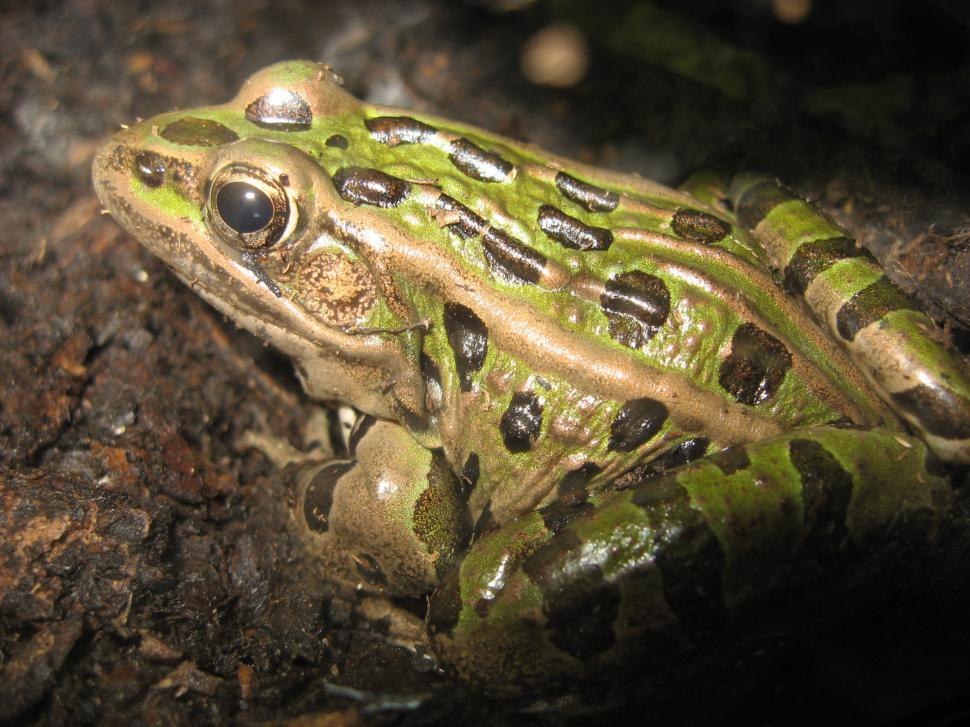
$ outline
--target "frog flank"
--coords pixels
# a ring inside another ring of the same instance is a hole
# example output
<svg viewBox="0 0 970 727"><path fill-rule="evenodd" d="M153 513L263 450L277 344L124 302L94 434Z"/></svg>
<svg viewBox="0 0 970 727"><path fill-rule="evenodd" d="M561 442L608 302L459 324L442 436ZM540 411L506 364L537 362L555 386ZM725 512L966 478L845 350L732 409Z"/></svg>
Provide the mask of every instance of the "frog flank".
<svg viewBox="0 0 970 727"><path fill-rule="evenodd" d="M291 357L308 396L350 404L363 414L351 442L351 459L315 464L302 475L294 522L324 577L356 584L375 594L429 596L428 635L446 672L496 694L555 688L685 645L726 627L738 610L820 566L849 558L875 562L902 541L928 547L950 507L951 492L937 462L970 463L970 384L964 364L943 345L938 331L845 231L773 180L740 175L728 190L736 215L682 191L576 163L485 131L434 116L365 104L345 92L328 66L292 61L262 70L229 103L162 115L119 132L100 150L93 168L98 195L117 220L216 308Z"/></svg>

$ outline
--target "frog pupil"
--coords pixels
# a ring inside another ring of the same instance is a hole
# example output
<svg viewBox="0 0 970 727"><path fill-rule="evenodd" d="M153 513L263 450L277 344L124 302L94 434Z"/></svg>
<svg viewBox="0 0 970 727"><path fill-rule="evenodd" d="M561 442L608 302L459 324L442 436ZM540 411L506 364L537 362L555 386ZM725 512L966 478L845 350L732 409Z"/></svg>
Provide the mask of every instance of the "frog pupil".
<svg viewBox="0 0 970 727"><path fill-rule="evenodd" d="M228 182L219 189L216 200L217 210L223 221L231 228L241 234L253 233L266 227L273 218L273 204L268 195L257 187L248 182Z"/></svg>

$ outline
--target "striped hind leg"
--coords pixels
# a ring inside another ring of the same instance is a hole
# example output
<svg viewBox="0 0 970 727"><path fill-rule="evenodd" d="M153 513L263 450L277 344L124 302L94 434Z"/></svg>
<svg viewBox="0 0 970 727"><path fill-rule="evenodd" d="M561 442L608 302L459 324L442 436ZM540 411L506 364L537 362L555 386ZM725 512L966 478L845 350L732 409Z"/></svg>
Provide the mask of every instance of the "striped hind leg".
<svg viewBox="0 0 970 727"><path fill-rule="evenodd" d="M802 296L817 320L829 330L867 374L885 401L915 429L941 458L949 462L970 463L970 373L959 357L944 344L941 333L927 315L886 276L877 261L844 230L827 218L814 206L772 180L754 176L737 177L729 189L739 224L752 232L764 247L773 267L782 275L788 292Z"/></svg>
<svg viewBox="0 0 970 727"><path fill-rule="evenodd" d="M583 503L555 504L518 518L476 541L461 563L451 568L432 597L428 621L435 649L448 672L487 691L513 694L552 684L567 689L581 680L640 665L658 667L709 634L720 631L764 599L802 584L815 584L823 572L860 573L873 577L897 567L902 554L927 552L951 499L947 480L926 470L931 455L921 441L884 429L864 430L821 427L791 432L743 447L731 448L668 473L637 482L633 471Z"/></svg>

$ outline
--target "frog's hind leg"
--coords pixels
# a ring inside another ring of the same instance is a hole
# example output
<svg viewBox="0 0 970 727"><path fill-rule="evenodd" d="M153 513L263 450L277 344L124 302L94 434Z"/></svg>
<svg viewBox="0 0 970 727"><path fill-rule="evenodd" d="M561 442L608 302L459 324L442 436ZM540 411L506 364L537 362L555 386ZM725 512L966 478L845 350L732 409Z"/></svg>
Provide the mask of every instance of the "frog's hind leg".
<svg viewBox="0 0 970 727"><path fill-rule="evenodd" d="M947 348L937 327L885 274L873 257L853 240L848 232L828 219L815 206L768 178L742 175L734 180L729 193L740 225L751 231L764 247L772 265L782 277L789 292L802 296L814 315L848 351L885 399L927 442L940 457L949 462L970 463L970 373L956 354Z"/></svg>
<svg viewBox="0 0 970 727"><path fill-rule="evenodd" d="M523 694L548 681L564 686L618 669L661 667L704 638L744 618L754 605L802 585L811 585L813 594L823 573L849 579L885 575L903 558L927 552L951 499L947 480L926 470L932 456L921 441L884 429L866 430L819 427L792 432L743 447L734 447L650 479L622 478L628 489L603 491L576 505L555 504L513 520L479 539L459 566L452 567L432 597L428 622L435 648L447 670L488 691Z"/></svg>

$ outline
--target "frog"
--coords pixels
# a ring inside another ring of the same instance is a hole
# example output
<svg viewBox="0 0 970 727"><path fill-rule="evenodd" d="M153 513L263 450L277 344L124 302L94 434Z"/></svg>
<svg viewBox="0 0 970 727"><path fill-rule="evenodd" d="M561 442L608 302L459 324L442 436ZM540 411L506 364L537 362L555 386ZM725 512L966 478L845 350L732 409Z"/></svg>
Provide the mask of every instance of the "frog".
<svg viewBox="0 0 970 727"><path fill-rule="evenodd" d="M289 357L308 397L353 408L357 416L346 455L300 464L292 524L320 576L382 599L425 599L424 637L445 674L482 693L504 695L561 691L597 674L609 674L720 632L748 607L788 584L854 557L873 562L900 549L930 550L955 502L948 471L970 462L970 374L941 331L846 229L770 176L742 172L727 181L697 174L676 190L632 174L596 168L473 126L426 113L366 103L351 95L329 65L289 60L255 73L228 103L166 113L120 129L97 153L92 166L95 191L112 217L215 308Z"/></svg>

